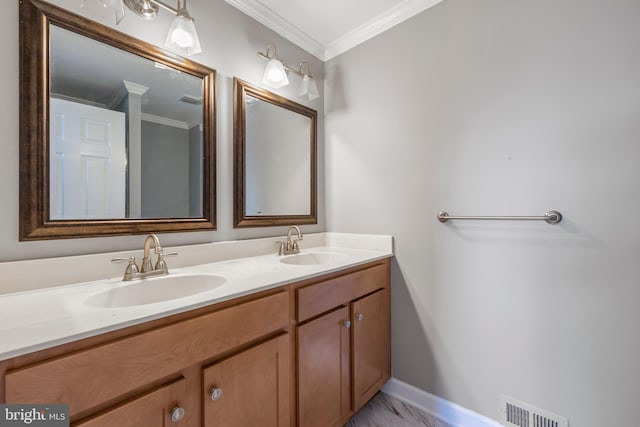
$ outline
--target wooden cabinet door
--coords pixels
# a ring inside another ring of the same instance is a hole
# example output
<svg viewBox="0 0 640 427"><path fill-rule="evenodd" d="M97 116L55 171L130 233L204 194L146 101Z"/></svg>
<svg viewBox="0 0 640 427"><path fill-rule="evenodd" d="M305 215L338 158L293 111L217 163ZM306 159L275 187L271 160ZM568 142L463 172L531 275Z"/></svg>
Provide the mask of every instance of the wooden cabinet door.
<svg viewBox="0 0 640 427"><path fill-rule="evenodd" d="M185 405L186 395L185 380L181 379L138 397L89 419L74 423L72 427L172 427L182 427L186 426L184 414L173 422L172 417L174 409L181 408L186 411L192 409Z"/></svg>
<svg viewBox="0 0 640 427"><path fill-rule="evenodd" d="M388 289L383 289L352 303L353 327L353 376L354 410L360 409L381 387L390 377L390 318Z"/></svg>
<svg viewBox="0 0 640 427"><path fill-rule="evenodd" d="M352 413L351 407L350 368L350 327L348 307L343 307L298 327L298 427L325 427L342 426L348 419Z"/></svg>
<svg viewBox="0 0 640 427"><path fill-rule="evenodd" d="M203 370L203 408L204 417L203 426L208 427L290 427L290 373L291 372L289 334L278 337L222 361Z"/></svg>

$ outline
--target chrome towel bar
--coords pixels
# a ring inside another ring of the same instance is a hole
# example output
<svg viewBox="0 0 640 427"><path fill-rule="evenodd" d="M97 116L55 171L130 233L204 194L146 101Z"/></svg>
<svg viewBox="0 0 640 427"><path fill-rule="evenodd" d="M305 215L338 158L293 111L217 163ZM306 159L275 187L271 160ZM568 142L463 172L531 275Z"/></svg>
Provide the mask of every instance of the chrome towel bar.
<svg viewBox="0 0 640 427"><path fill-rule="evenodd" d="M554 210L546 212L543 216L451 216L445 211L439 212L437 217L439 221L444 223L450 220L543 220L552 225L560 223L563 217L561 213Z"/></svg>

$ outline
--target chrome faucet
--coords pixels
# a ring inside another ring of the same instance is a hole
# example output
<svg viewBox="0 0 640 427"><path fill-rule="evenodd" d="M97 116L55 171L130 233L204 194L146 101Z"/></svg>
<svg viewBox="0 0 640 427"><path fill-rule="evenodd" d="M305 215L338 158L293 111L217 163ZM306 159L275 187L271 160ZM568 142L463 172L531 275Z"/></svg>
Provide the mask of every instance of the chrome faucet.
<svg viewBox="0 0 640 427"><path fill-rule="evenodd" d="M174 256L178 253L173 253L165 254L160 243L158 236L154 234L149 234L145 239L143 251L144 250L141 270L137 267L135 257L123 258L117 258L110 260L115 263L122 262L128 262L123 278L124 282L153 276L170 274L164 257L169 256ZM154 249L157 259L155 266L152 266L150 251L152 242L154 245Z"/></svg>
<svg viewBox="0 0 640 427"><path fill-rule="evenodd" d="M288 229L286 241L276 242L280 244L279 248L278 255L283 255L298 254L300 251L298 242L303 239L303 234L298 226L293 225ZM297 231L297 238L292 240L292 231Z"/></svg>

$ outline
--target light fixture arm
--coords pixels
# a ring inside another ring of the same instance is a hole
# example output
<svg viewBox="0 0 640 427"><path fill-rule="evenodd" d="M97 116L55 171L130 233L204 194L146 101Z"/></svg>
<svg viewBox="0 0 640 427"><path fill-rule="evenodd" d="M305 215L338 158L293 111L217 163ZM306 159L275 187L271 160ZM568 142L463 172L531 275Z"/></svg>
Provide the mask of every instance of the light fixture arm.
<svg viewBox="0 0 640 427"><path fill-rule="evenodd" d="M149 3L153 5L163 9L174 15L178 16L179 15L189 19L193 20L187 10L186 0L177 0L177 5L178 6L174 7L160 0L145 0ZM130 0L127 2L125 2L128 8L134 11L136 10L135 6L136 6L142 2L139 0Z"/></svg>
<svg viewBox="0 0 640 427"><path fill-rule="evenodd" d="M312 77L309 64L307 61L301 61L298 67L298 75L301 75L302 77L307 76ZM303 66L306 65L306 72L303 72Z"/></svg>
<svg viewBox="0 0 640 427"><path fill-rule="evenodd" d="M275 45L274 44L270 44L267 46L266 53L266 57L267 59L271 59L275 58L278 59L277 54L277 49ZM273 55L270 55L269 53L271 48L272 50L273 48Z"/></svg>
<svg viewBox="0 0 640 427"><path fill-rule="evenodd" d="M180 0L176 0L178 1L178 8L177 15L180 15L184 17L193 21L194 21L194 19L189 13L187 9L187 0L182 0L182 6L180 6Z"/></svg>
<svg viewBox="0 0 640 427"><path fill-rule="evenodd" d="M150 0L150 2L162 8L175 15L179 15L178 14L180 7L180 0L178 0L178 4L177 8L173 8L173 7L159 0Z"/></svg>

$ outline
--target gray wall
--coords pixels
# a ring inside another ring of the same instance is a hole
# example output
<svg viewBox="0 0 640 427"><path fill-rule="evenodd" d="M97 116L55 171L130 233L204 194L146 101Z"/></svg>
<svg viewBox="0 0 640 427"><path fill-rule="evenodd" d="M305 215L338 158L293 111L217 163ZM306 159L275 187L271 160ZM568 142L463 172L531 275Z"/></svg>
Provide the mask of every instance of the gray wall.
<svg viewBox="0 0 640 427"><path fill-rule="evenodd" d="M323 63L221 0L189 0L189 12L194 16L204 52L192 57L195 61L217 69L217 206L218 230L214 232L172 233L161 236L164 246L178 245L281 235L287 232L285 227L233 230L233 170L232 166L233 116L232 81L233 75L260 86L265 63L256 56L256 51L264 51L268 42L276 42L279 55L289 63L296 64L302 60L309 61L312 72L320 83L323 79ZM0 119L3 152L0 158L0 194L5 202L0 205L0 262L5 261L135 249L141 247L144 236L131 236L18 243L19 148L18 129L19 124L18 107L19 68L18 59L18 1L9 1L0 17L0 25L5 36L5 60L0 67L0 90L7 104ZM145 21L128 12L124 20L116 28L112 13L94 1L87 1L85 7L81 9L79 0L54 0L50 2L79 14L156 45L162 46L171 20L171 15L162 11L154 21ZM323 121L319 117L319 225L302 227L304 232L316 232L325 230L324 205ZM292 84L274 92L321 111L324 102L322 97L310 102L301 101L296 95L297 77L292 77Z"/></svg>
<svg viewBox="0 0 640 427"><path fill-rule="evenodd" d="M167 217L172 218L181 218L189 216L189 171L190 147L188 130L146 121L142 121L141 126L142 154L141 160L142 190L142 218L149 218Z"/></svg>
<svg viewBox="0 0 640 427"><path fill-rule="evenodd" d="M575 427L630 426L639 424L640 344L639 334L640 268L640 166L640 3L636 0L537 0L447 0L325 64L327 228L331 231L393 234L396 252L393 270L393 372L395 377L496 419L500 392L568 417ZM558 209L566 216L563 224L494 222L438 223L435 215L442 209L454 214L542 215L548 209Z"/></svg>

